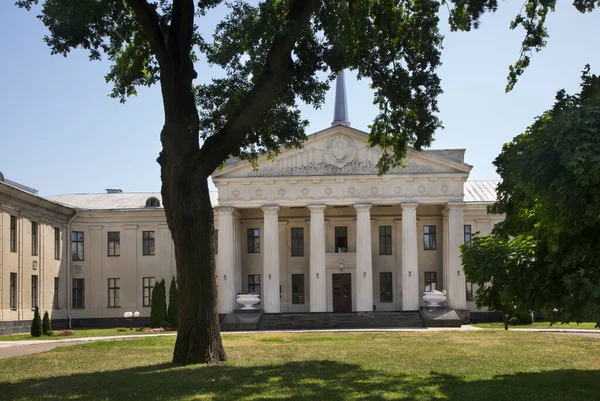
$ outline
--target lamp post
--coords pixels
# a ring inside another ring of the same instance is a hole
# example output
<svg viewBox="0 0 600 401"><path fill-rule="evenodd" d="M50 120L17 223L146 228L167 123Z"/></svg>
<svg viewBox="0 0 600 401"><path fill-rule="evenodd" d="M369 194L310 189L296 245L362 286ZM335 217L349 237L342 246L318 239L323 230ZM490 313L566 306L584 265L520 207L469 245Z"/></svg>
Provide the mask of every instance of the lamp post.
<svg viewBox="0 0 600 401"><path fill-rule="evenodd" d="M139 317L139 312L137 311L133 312L129 311L124 313L124 317L129 320L130 326L130 332L132 329L132 323L133 317Z"/></svg>

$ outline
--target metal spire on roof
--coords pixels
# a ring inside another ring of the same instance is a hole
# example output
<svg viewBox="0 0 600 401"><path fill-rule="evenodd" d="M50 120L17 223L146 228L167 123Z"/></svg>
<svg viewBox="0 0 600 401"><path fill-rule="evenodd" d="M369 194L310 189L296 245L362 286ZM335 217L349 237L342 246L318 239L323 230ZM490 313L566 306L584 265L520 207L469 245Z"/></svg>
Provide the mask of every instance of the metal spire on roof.
<svg viewBox="0 0 600 401"><path fill-rule="evenodd" d="M344 74L343 70L339 72L339 73L336 79L336 88L335 103L334 116L332 126L339 125L350 126L350 123L348 119L348 113L346 93Z"/></svg>

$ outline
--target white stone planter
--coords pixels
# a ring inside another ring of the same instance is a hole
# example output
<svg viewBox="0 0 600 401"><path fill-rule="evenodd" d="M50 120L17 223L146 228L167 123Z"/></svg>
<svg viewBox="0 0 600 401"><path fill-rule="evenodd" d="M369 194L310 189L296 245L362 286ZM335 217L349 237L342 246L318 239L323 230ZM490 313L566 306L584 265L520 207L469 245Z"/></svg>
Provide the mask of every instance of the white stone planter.
<svg viewBox="0 0 600 401"><path fill-rule="evenodd" d="M427 306L441 306L440 303L445 302L447 298L445 294L441 293L428 292L424 292L423 299L425 301L430 305Z"/></svg>
<svg viewBox="0 0 600 401"><path fill-rule="evenodd" d="M252 305L258 304L260 301L260 296L257 294L238 294L237 297L237 302L245 306L241 309L244 310L255 310L255 309Z"/></svg>

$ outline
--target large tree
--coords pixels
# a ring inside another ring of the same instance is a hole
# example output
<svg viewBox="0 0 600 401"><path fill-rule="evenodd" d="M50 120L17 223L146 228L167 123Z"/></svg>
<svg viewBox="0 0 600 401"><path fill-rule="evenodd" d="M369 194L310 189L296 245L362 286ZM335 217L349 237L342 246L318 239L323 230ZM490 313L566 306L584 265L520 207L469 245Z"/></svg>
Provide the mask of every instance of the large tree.
<svg viewBox="0 0 600 401"><path fill-rule="evenodd" d="M557 93L555 106L543 114L523 133L504 146L501 154L494 162L502 179L497 191L499 200L489 210L493 213L505 213L505 221L497 225L489 237L475 238L471 244L463 246L463 263L467 277L482 286L476 298L477 304L502 311L503 305L512 304L526 309L544 311L554 321L568 322L592 319L600 325L600 207L600 90L600 78L590 74L587 66L582 78L581 93L569 96L563 90Z"/></svg>
<svg viewBox="0 0 600 401"><path fill-rule="evenodd" d="M247 2L240 0L229 2L229 15L219 23L212 38L201 37L197 28L223 0L45 0L38 16L50 31L45 40L54 54L67 55L72 49L80 47L89 50L91 60L106 58L113 63L106 79L114 85L112 95L122 101L136 93L136 86L160 84L166 120L160 134L163 148L158 158L161 168L163 204L174 244L180 290L178 335L172 360L177 363L219 362L226 359L219 333L213 243L213 215L206 179L231 155L254 163L261 152L274 156L281 147L299 147L305 139L306 121L302 120L296 104L297 99L316 107L321 105L330 82L342 68L356 69L359 77L369 77L380 110L371 127L369 144L388 151L378 164L382 171L401 163L409 145L419 149L431 143L433 133L441 125L435 116L440 86L435 70L440 62L441 37L438 31L438 8L448 4L452 29L469 30L484 12L496 10L497 0L269 0ZM529 52L543 47L546 35L544 24L546 14L553 9L555 1L526 0L527 7L514 23L527 29L522 55L515 67L514 78L526 67ZM194 64L201 56L210 64L222 67L225 76L197 86ZM575 4L583 11L590 11L598 1L576 0ZM40 0L18 0L16 4L30 10Z"/></svg>

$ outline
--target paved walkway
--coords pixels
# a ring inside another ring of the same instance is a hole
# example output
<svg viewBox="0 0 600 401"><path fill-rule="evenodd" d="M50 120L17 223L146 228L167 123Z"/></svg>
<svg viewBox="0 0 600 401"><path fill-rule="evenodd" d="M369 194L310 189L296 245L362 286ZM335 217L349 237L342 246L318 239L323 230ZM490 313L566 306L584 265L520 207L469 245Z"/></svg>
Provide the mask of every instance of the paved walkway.
<svg viewBox="0 0 600 401"><path fill-rule="evenodd" d="M70 339L42 340L0 341L0 359L49 351L55 347L64 346L69 346L84 343L99 341L131 340L150 337L163 337L176 336L176 333L159 333L155 334L133 335L74 338ZM253 334L276 333L305 333L328 332L416 332L449 331L470 331L493 330L504 330L502 329L485 329L476 327L469 325L464 325L459 328L404 328L382 329L337 329L315 330L293 330L271 331L251 331L221 332L224 334ZM600 330L538 329L527 329L511 328L510 331L514 331L577 335L591 338L600 339Z"/></svg>

